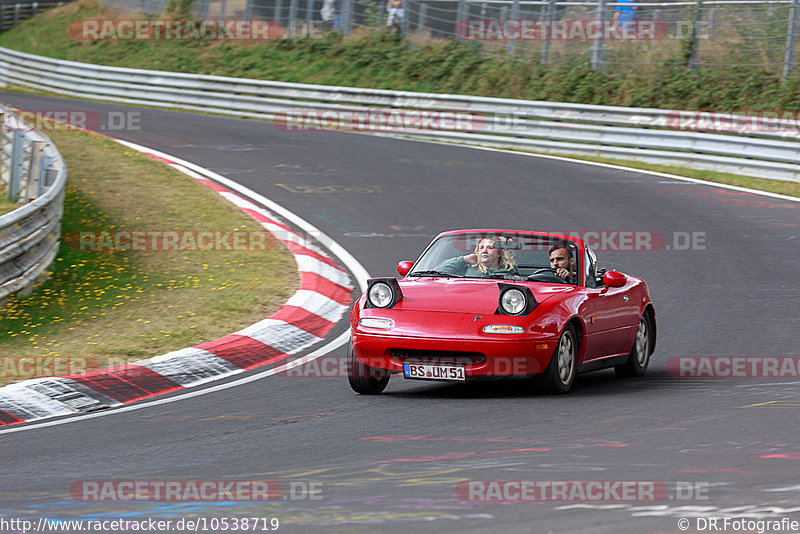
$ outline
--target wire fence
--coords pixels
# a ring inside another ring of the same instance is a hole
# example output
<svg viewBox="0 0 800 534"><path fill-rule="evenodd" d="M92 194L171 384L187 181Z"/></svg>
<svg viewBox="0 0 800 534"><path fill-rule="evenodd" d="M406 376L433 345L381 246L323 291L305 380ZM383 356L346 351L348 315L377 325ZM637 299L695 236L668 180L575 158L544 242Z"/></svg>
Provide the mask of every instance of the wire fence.
<svg viewBox="0 0 800 534"><path fill-rule="evenodd" d="M63 1L24 2L7 2L0 3L0 31L15 27L23 20L31 18L44 9L55 7L68 3L71 0Z"/></svg>
<svg viewBox="0 0 800 534"><path fill-rule="evenodd" d="M466 41L478 41L488 54L511 54L549 64L579 61L589 62L593 68L638 69L654 68L663 60L678 59L694 67L721 65L764 68L788 78L796 71L798 20L800 0L699 0L671 2L657 2L626 0L610 1L498 0L361 0L193 0L193 16L200 18L267 19L277 21L284 37L315 38L332 29L342 31L345 36L364 28L390 28L412 39L456 38ZM107 4L128 10L159 14L167 7L167 0L104 0Z"/></svg>

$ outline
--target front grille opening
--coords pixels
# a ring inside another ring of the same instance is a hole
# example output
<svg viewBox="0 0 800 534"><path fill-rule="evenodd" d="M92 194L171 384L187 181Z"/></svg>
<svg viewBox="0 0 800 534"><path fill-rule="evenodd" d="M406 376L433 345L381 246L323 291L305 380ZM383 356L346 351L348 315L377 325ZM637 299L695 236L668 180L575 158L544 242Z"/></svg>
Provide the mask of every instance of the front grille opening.
<svg viewBox="0 0 800 534"><path fill-rule="evenodd" d="M409 349L390 349L391 358L402 363L416 363L434 365L451 365L462 366L481 365L486 363L486 355L475 352L451 351L407 350Z"/></svg>

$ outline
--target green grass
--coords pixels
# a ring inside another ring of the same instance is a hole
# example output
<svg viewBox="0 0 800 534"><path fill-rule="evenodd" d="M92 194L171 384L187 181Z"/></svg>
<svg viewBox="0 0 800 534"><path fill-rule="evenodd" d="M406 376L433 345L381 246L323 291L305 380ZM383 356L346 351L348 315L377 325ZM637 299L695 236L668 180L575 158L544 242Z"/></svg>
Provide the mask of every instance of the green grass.
<svg viewBox="0 0 800 534"><path fill-rule="evenodd" d="M10 202L6 199L6 190L4 186L0 185L0 215L10 212L22 206L16 203Z"/></svg>
<svg viewBox="0 0 800 534"><path fill-rule="evenodd" d="M80 41L72 39L67 31L70 23L80 19L102 17L121 18L121 14L99 8L92 0L81 1L43 13L12 30L0 34L0 46L57 58L120 66L286 81L431 92L469 94L502 97L671 109L720 110L800 110L800 83L796 77L789 83L781 84L777 73L758 67L735 66L747 62L736 47L721 48L716 54L725 54L718 67L689 70L677 48L661 42L631 44L632 48L616 52L652 56L652 63L643 67L593 71L585 60L579 59L548 66L539 65L538 55L513 57L485 55L480 45L448 39L412 38L403 39L387 32L362 30L345 40L339 33L331 32L321 39L286 39L264 43L194 41ZM676 51L664 58L664 48Z"/></svg>
<svg viewBox="0 0 800 534"><path fill-rule="evenodd" d="M83 132L53 130L48 132L67 162L69 174L62 225L62 243L48 279L30 296L9 299L0 313L0 331L3 347L0 385L26 377L16 376L10 358L53 358L58 361L89 360L94 368L149 357L221 337L273 314L297 288L297 275L292 256L271 237L265 251L185 251L179 252L82 250L76 237L79 233L124 230L162 230L261 231L258 224L207 187L154 160L108 140Z"/></svg>

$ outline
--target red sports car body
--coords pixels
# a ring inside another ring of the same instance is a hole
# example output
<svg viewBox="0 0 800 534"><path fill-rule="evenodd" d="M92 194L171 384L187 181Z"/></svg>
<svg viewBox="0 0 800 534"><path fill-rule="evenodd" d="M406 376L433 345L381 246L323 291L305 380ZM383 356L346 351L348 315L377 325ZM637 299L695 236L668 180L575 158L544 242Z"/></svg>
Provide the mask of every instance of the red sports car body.
<svg viewBox="0 0 800 534"><path fill-rule="evenodd" d="M576 373L612 367L622 376L643 376L656 342L655 312L645 280L618 272L598 270L595 254L579 237L541 232L478 229L444 232L435 238L416 262L401 261L396 269L402 278L377 278L369 280L367 290L351 309L350 384L358 393L373 394L382 392L392 374L401 374L408 379L461 381L481 376L533 375L543 389L560 394L570 389ZM559 253L566 269L556 270Z"/></svg>

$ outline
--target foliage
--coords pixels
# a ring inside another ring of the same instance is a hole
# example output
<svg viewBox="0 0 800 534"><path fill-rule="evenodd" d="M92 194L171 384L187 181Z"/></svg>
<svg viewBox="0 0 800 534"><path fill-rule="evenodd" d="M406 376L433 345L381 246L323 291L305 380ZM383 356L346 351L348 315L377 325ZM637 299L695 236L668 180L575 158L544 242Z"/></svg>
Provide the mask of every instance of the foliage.
<svg viewBox="0 0 800 534"><path fill-rule="evenodd" d="M169 0L167 7L167 12L173 14L175 18L184 20L190 18L192 14L192 6L193 0Z"/></svg>
<svg viewBox="0 0 800 534"><path fill-rule="evenodd" d="M97 16L101 9L85 0L46 13L0 36L0 45L28 52L79 61L130 67L298 82L416 91L471 94L489 96L611 105L656 107L668 109L737 110L800 109L800 95L797 79L781 85L776 72L757 66L746 66L734 60L743 52L734 47L724 51L732 56L718 66L687 69L687 47L676 47L673 58L656 60L647 68L612 68L594 72L585 61L540 65L538 56L487 55L482 45L449 39L415 38L402 39L383 30L361 29L346 39L338 32L329 32L318 38L289 38L263 43L201 41L74 41L65 30L73 20Z"/></svg>

